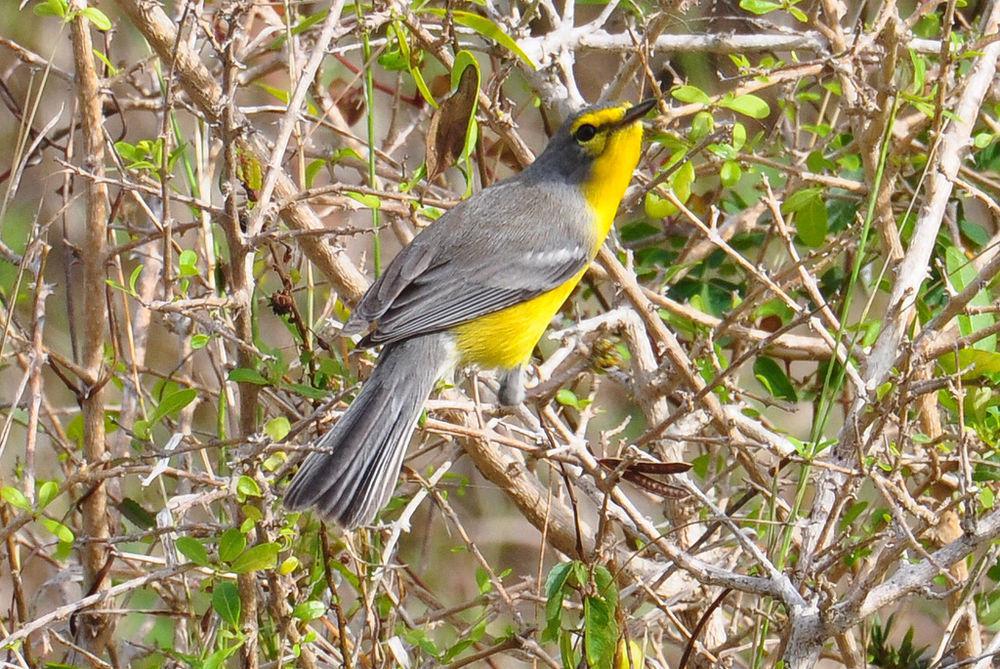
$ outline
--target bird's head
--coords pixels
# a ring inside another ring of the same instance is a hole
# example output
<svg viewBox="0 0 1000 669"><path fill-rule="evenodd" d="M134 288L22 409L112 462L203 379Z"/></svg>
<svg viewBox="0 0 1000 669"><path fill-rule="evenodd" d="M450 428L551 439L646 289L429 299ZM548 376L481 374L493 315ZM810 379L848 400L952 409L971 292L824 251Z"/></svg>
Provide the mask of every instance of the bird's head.
<svg viewBox="0 0 1000 669"><path fill-rule="evenodd" d="M636 105L629 103L607 104L588 107L571 116L551 139L547 147L531 167L532 176L542 179L553 179L583 186L595 179L604 178L610 173L619 172L630 177L639 159L643 132L640 119L657 104L652 98Z"/></svg>

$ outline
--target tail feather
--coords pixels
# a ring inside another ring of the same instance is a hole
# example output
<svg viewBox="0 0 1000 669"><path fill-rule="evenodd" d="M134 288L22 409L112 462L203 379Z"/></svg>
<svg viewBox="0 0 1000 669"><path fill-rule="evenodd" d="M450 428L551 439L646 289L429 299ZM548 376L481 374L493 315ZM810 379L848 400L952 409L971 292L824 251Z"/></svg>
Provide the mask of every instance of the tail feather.
<svg viewBox="0 0 1000 669"><path fill-rule="evenodd" d="M423 336L386 345L372 375L337 424L318 442L316 451L308 456L285 493L284 502L289 509L315 508L319 514L349 529L371 523L377 513L387 502L394 488L411 435L424 403L438 377L445 372L451 358L450 335L442 333Z"/></svg>

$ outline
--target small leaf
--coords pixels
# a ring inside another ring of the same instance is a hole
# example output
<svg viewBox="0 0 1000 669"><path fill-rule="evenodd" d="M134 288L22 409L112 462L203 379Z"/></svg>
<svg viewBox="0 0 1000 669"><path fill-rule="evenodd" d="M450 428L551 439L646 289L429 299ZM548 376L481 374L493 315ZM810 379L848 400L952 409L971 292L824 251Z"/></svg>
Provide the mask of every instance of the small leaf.
<svg viewBox="0 0 1000 669"><path fill-rule="evenodd" d="M95 7L87 7L82 10L82 15L96 27L99 31L110 31L113 25L109 18L99 9Z"/></svg>
<svg viewBox="0 0 1000 669"><path fill-rule="evenodd" d="M199 333L192 335L190 343L193 350L198 350L204 348L210 340L211 336L207 334L203 333Z"/></svg>
<svg viewBox="0 0 1000 669"><path fill-rule="evenodd" d="M292 616L304 622L308 622L320 617L326 612L326 606L323 602L315 600L309 600L296 605L293 611Z"/></svg>
<svg viewBox="0 0 1000 669"><path fill-rule="evenodd" d="M240 383L250 383L265 386L270 385L270 382L257 371L252 369L244 368L235 368L228 373L227 377L229 381Z"/></svg>
<svg viewBox="0 0 1000 669"><path fill-rule="evenodd" d="M558 637L560 629L562 606L565 595L564 588L573 568L573 562L564 562L556 565L551 569L547 577L545 586L546 596L546 626L541 636L543 642L553 641Z"/></svg>
<svg viewBox="0 0 1000 669"><path fill-rule="evenodd" d="M279 544L271 542L254 546L248 549L241 554L231 563L230 568L234 573L246 573L261 570L274 568L277 562L277 556L280 549Z"/></svg>
<svg viewBox="0 0 1000 669"><path fill-rule="evenodd" d="M705 105L709 105L711 101L710 97L698 87L691 85L682 85L671 90L671 96L680 101L686 103L696 103Z"/></svg>
<svg viewBox="0 0 1000 669"><path fill-rule="evenodd" d="M756 377L772 396L794 402L798 401L797 394L793 385L779 364L771 358L763 357L758 357L754 364L753 370Z"/></svg>
<svg viewBox="0 0 1000 669"><path fill-rule="evenodd" d="M177 414L197 397L197 390L193 388L185 388L176 391L163 398L157 406L154 414L155 418L151 419L151 423L164 417Z"/></svg>
<svg viewBox="0 0 1000 669"><path fill-rule="evenodd" d="M139 263L133 270L130 275L129 282L129 289L132 295L137 295L136 285L139 278L143 270L143 265Z"/></svg>
<svg viewBox="0 0 1000 669"><path fill-rule="evenodd" d="M771 0L741 0L739 4L740 8L757 15L763 15L781 9L782 5Z"/></svg>
<svg viewBox="0 0 1000 669"><path fill-rule="evenodd" d="M54 16L66 20L68 13L68 3L64 0L46 0L33 8L34 14L38 16Z"/></svg>
<svg viewBox="0 0 1000 669"><path fill-rule="evenodd" d="M578 408L580 400L572 390L566 388L562 388L557 391L555 398L558 403L568 407Z"/></svg>
<svg viewBox="0 0 1000 669"><path fill-rule="evenodd" d="M378 210L381 206L381 199L377 196L373 194L364 194L354 191L345 191L345 195L358 202L370 209Z"/></svg>
<svg viewBox="0 0 1000 669"><path fill-rule="evenodd" d="M315 178L326 163L326 161L322 159L313 159L307 166L305 172L306 188L312 188Z"/></svg>
<svg viewBox="0 0 1000 669"><path fill-rule="evenodd" d="M230 562L234 560L243 553L246 546L246 538L242 532L237 528L230 528L225 531L222 536L219 543L219 557L224 562Z"/></svg>
<svg viewBox="0 0 1000 669"><path fill-rule="evenodd" d="M297 569L300 563L299 559L294 556L288 556L279 566L278 571L280 575L289 575Z"/></svg>
<svg viewBox="0 0 1000 669"><path fill-rule="evenodd" d="M16 508L26 511L32 511L31 504L25 495L19 490L11 486L5 486L0 489L0 498Z"/></svg>
<svg viewBox="0 0 1000 669"><path fill-rule="evenodd" d="M725 161L720 170L720 180L724 187L731 188L738 184L742 176L742 170L739 164L734 161Z"/></svg>
<svg viewBox="0 0 1000 669"><path fill-rule="evenodd" d="M280 442L287 436L290 430L290 423L287 417L283 416L278 416L268 421L264 429L265 433L275 442Z"/></svg>
<svg viewBox="0 0 1000 669"><path fill-rule="evenodd" d="M56 537L62 543L69 544L73 543L75 536L71 529L56 520L49 518L42 518L41 521L42 526Z"/></svg>
<svg viewBox="0 0 1000 669"><path fill-rule="evenodd" d="M121 514L140 529L149 529L156 526L155 516L148 511L140 504L132 498L124 497L117 507Z"/></svg>
<svg viewBox="0 0 1000 669"><path fill-rule="evenodd" d="M984 509L989 510L993 508L995 503L995 495L989 487L982 487L979 492L979 497L980 503Z"/></svg>
<svg viewBox="0 0 1000 669"><path fill-rule="evenodd" d="M198 256L196 252L186 248L179 256L178 260L180 276L183 277L198 276L200 273L197 266Z"/></svg>
<svg viewBox="0 0 1000 669"><path fill-rule="evenodd" d="M714 129L714 118L710 111L700 111L693 117L689 134L689 140L693 142L698 142L711 134Z"/></svg>
<svg viewBox="0 0 1000 669"><path fill-rule="evenodd" d="M730 109L738 113L757 119L763 119L770 115L770 109L768 103L758 96L751 94L746 94L735 97L727 97L722 99L719 104L723 107Z"/></svg>
<svg viewBox="0 0 1000 669"><path fill-rule="evenodd" d="M45 481L40 486L36 498L37 507L42 510L55 499L59 493L59 485L54 481Z"/></svg>
<svg viewBox="0 0 1000 669"><path fill-rule="evenodd" d="M241 475L237 482L237 492L245 498L248 497L260 497L262 494L260 487L254 479L245 475Z"/></svg>
<svg viewBox="0 0 1000 669"><path fill-rule="evenodd" d="M233 583L228 581L223 581L216 584L213 589L212 596L212 606L214 611L226 622L234 627L239 627L242 605L237 586Z"/></svg>
<svg viewBox="0 0 1000 669"><path fill-rule="evenodd" d="M193 563L199 566L208 566L210 562L209 556L203 543L194 537L187 536L183 536L176 539L175 544L176 549L184 556Z"/></svg>

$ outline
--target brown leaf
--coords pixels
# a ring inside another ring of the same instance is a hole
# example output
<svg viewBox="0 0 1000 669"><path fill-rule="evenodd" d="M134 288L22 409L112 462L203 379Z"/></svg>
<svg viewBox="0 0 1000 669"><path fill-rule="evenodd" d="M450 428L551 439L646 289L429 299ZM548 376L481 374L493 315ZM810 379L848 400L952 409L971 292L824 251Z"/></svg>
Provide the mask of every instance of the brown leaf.
<svg viewBox="0 0 1000 669"><path fill-rule="evenodd" d="M433 112L426 138L426 159L427 180L432 181L454 163L461 154L464 147L470 116L474 111L478 93L478 76L474 67L469 66L462 72L456 92L442 102L441 106Z"/></svg>
<svg viewBox="0 0 1000 669"><path fill-rule="evenodd" d="M640 461L638 462L630 463L625 470L644 474L665 475L683 473L689 471L693 465L681 462L655 462ZM603 466L612 470L618 467L622 463L622 459L618 458L600 458L599 463Z"/></svg>
<svg viewBox="0 0 1000 669"><path fill-rule="evenodd" d="M646 474L661 475L666 475L682 473L687 471L691 468L690 464L678 462L637 462L626 465L621 478L653 494L674 499L686 497L689 493L681 487L663 482L653 478ZM619 458L602 458L597 461L604 467L610 470L614 470L621 466L623 460Z"/></svg>
<svg viewBox="0 0 1000 669"><path fill-rule="evenodd" d="M338 78L331 82L329 89L331 98L349 126L352 126L360 120L365 112L365 104L364 91L361 86L350 87L342 78Z"/></svg>

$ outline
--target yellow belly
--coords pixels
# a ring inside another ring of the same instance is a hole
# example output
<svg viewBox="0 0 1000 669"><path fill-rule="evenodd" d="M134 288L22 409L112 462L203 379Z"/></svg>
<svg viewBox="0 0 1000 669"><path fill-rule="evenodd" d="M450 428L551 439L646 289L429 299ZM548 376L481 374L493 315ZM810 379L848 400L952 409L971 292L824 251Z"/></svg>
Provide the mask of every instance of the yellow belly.
<svg viewBox="0 0 1000 669"><path fill-rule="evenodd" d="M560 286L523 303L495 312L458 326L453 329L462 364L472 364L487 368L511 369L526 362L554 316L585 273L585 269Z"/></svg>

